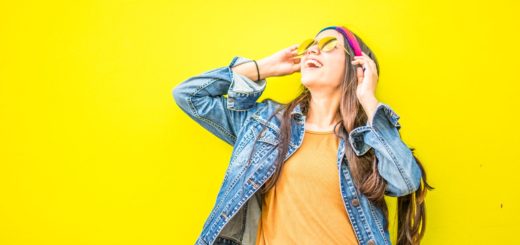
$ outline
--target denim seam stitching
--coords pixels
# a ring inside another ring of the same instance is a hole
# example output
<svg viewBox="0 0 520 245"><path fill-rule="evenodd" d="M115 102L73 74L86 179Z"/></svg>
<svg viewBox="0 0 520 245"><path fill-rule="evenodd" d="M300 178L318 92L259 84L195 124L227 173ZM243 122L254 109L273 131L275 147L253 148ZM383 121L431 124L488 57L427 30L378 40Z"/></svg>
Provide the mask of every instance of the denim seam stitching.
<svg viewBox="0 0 520 245"><path fill-rule="evenodd" d="M351 133L349 133L349 142L354 150L356 152L360 155L363 155L371 148L373 147L365 143L364 139L363 141L364 134L366 134L371 128L370 126L366 125L363 126L361 126L351 131ZM355 147L356 141L355 143L357 137L362 138L362 145L359 147L362 148L366 145L368 146L367 150L363 151L357 149L357 147ZM357 136L357 134L360 134L360 136Z"/></svg>
<svg viewBox="0 0 520 245"><path fill-rule="evenodd" d="M407 187L409 192L413 191L413 186L407 176L404 170L398 163L398 161L395 155L386 141L377 131L378 131L376 128L372 127L372 131L383 145L390 156L392 161L398 170L405 183Z"/></svg>
<svg viewBox="0 0 520 245"><path fill-rule="evenodd" d="M251 118L255 119L256 121L262 125L266 126L270 128L275 131L278 135L279 137L280 133L280 130L274 126L269 122L262 118L258 115L254 114L256 115L252 115ZM288 144L294 148L297 148L297 145L289 141Z"/></svg>
<svg viewBox="0 0 520 245"><path fill-rule="evenodd" d="M239 173L231 182L229 186L225 192L223 192L220 202L216 203L210 216L211 217L213 217L210 222L214 224L208 224L208 230L212 231L215 227L216 223L214 222L216 218L220 217L218 216L216 211L218 211L222 206L224 210L221 211L221 213L224 212L228 205L224 206L224 201L222 200L228 200L228 196L230 195L232 189L245 173L248 170L244 167Z"/></svg>
<svg viewBox="0 0 520 245"><path fill-rule="evenodd" d="M230 195L231 191L235 186L238 182L238 181L242 179L241 177L244 176L244 175L247 170L247 168L243 168L230 184L227 191L223 193L222 198L222 200L228 200L228 196ZM258 152L257 150L252 158L253 159L257 156L262 155L267 151L266 147L261 147ZM214 210L218 210L219 209L224 205L222 201L218 203L214 209ZM212 222L213 222L214 219L218 217L215 212ZM215 224L209 226L209 230L210 229L214 228ZM223 211L227 208L226 204ZM239 193L235 193L235 197L237 194Z"/></svg>
<svg viewBox="0 0 520 245"><path fill-rule="evenodd" d="M347 216L349 217L349 220L352 224L352 226L355 232L354 233L358 242L362 242L361 241L360 237L362 237L361 234L360 229L359 231L358 225L355 219L355 216L352 220L350 217L351 209L345 204L349 201L344 200L346 199L348 200L345 193L344 194L343 186L344 186L342 182L341 181L341 176L340 177L340 191L342 195L342 201L347 212ZM345 175L345 173L342 168L341 164L340 163L339 170L340 171L338 171L340 175L342 174ZM342 159L342 164L343 162L343 157ZM345 178L346 180L346 175Z"/></svg>
<svg viewBox="0 0 520 245"><path fill-rule="evenodd" d="M193 114L198 118L204 121L215 128L215 129L219 130L223 133L228 136L232 138L233 144L236 140L236 136L235 136L217 123L212 121L209 119L200 115L196 110L196 108L193 104L192 99L193 96L211 84L218 80L219 79L214 79L200 86L192 93L190 95L187 99Z"/></svg>
<svg viewBox="0 0 520 245"><path fill-rule="evenodd" d="M371 202L369 200L369 207L371 211L373 217L379 229L380 233L383 231L382 234L384 236L382 236L386 244L388 244L389 243L387 239L386 240L386 235L384 234L384 230L382 225L377 218L374 208Z"/></svg>
<svg viewBox="0 0 520 245"><path fill-rule="evenodd" d="M232 67L228 67L228 69L231 79L232 83L230 87L233 88L233 86L235 82L234 76L235 72L232 69L233 67L246 63L250 61L246 61L241 63L240 63ZM261 93L260 91L254 91L254 88L252 92L240 91L236 91L232 89L230 90L232 93L236 93L238 95L255 95ZM248 80L250 80L255 83L255 81L253 81L250 79ZM243 76L247 78L246 76L242 75ZM263 85L264 89L265 89L265 86L264 87ZM238 74L240 73L235 73ZM266 79L261 79L264 80ZM265 82L264 84L265 85Z"/></svg>
<svg viewBox="0 0 520 245"><path fill-rule="evenodd" d="M236 207L235 208L231 210L232 215L230 216L227 215L230 213L226 213L224 220L221 225L220 224L217 228L219 231L216 236L216 237L212 239L215 240L219 235L223 228L228 222L230 220L238 213L238 210L242 208L242 205L244 205L248 199L258 190L253 189L249 190L242 199L239 200ZM234 193L236 194L230 199L233 199L233 197L237 197L239 196L238 193ZM245 197L249 196L249 198L247 198ZM222 215L218 216L221 217L222 217ZM225 209L227 207L226 205ZM226 220L227 217L227 222Z"/></svg>

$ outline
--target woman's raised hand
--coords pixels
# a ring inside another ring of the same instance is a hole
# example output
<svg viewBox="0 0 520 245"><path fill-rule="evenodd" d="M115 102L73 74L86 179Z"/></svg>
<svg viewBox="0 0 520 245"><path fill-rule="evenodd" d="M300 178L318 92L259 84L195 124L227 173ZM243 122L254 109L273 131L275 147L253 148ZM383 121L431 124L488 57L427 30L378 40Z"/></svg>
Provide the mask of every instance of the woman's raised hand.
<svg viewBox="0 0 520 245"><path fill-rule="evenodd" d="M298 45L296 44L289 47L283 49L273 54L258 61L260 63L264 63L267 68L270 69L269 75L273 76L280 76L289 75L295 72L300 72L300 64L301 58L297 57L297 49Z"/></svg>

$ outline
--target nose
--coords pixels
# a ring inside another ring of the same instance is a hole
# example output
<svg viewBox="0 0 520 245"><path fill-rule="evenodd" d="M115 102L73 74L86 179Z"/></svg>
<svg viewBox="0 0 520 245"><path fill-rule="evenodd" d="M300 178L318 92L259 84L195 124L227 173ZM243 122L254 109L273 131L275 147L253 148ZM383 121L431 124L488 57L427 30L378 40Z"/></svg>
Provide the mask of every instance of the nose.
<svg viewBox="0 0 520 245"><path fill-rule="evenodd" d="M312 44L305 52L306 55L308 55L312 52L313 52L318 55L319 55L320 50L318 49L317 44Z"/></svg>

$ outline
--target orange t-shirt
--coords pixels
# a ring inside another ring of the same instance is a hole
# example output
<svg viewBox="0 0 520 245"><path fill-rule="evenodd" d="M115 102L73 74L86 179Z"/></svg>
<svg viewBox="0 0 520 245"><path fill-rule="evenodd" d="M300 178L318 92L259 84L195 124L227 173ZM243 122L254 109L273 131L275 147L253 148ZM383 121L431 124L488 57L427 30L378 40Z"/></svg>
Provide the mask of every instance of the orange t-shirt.
<svg viewBox="0 0 520 245"><path fill-rule="evenodd" d="M265 195L262 207L262 211L257 234L256 245L305 244L358 244L358 242L343 203L340 190L337 162L337 155L339 139L333 132L321 132L306 130L301 147L283 164L281 173L275 185Z"/></svg>

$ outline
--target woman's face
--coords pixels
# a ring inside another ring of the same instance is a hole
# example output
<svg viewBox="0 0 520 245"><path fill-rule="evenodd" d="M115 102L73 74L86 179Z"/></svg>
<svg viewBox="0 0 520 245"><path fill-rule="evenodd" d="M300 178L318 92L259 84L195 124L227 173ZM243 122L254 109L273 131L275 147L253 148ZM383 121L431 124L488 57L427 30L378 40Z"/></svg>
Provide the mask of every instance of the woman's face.
<svg viewBox="0 0 520 245"><path fill-rule="evenodd" d="M314 39L319 42L323 37L334 36L338 39L338 46L335 48L327 52L323 52L319 50L316 44L308 48L304 55L303 55L300 69L301 71L301 83L310 90L333 90L338 88L344 78L346 53L342 47L345 45L343 37L338 31L328 29L318 34ZM314 59L322 65L318 68L312 66L309 62L310 59Z"/></svg>

